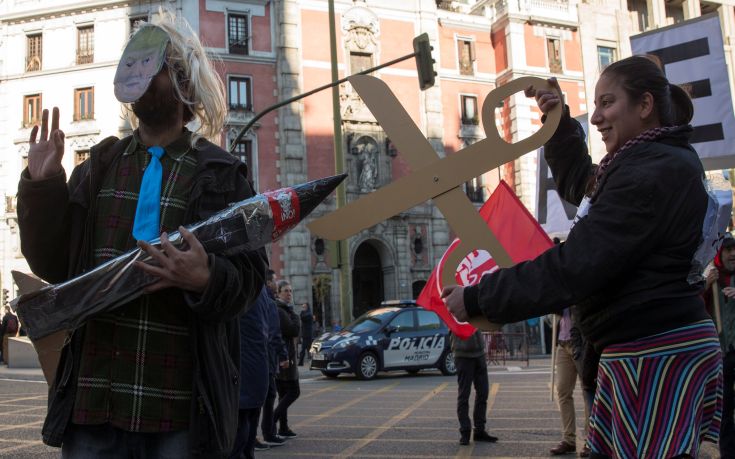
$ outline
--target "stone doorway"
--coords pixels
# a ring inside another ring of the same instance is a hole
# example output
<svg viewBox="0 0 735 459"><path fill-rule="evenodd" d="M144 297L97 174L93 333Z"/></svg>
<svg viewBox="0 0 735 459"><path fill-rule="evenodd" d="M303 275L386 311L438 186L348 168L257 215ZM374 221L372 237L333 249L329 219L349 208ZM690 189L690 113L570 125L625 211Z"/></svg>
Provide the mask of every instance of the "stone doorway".
<svg viewBox="0 0 735 459"><path fill-rule="evenodd" d="M379 307L384 298L383 266L381 261L381 257L377 249L372 245L364 241L357 249L355 253L352 274L353 306L353 318L358 317L369 310L374 309Z"/></svg>

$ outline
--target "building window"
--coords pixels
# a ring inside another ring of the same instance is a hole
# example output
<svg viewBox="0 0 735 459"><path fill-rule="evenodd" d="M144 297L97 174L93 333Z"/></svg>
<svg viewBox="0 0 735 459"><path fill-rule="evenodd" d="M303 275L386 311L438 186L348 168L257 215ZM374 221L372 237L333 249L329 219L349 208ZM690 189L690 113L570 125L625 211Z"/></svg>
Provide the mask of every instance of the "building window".
<svg viewBox="0 0 735 459"><path fill-rule="evenodd" d="M74 121L85 120L94 118L94 88L89 87L87 88L83 88L75 89L74 96Z"/></svg>
<svg viewBox="0 0 735 459"><path fill-rule="evenodd" d="M372 54L366 53L350 52L350 68L353 75L373 67Z"/></svg>
<svg viewBox="0 0 735 459"><path fill-rule="evenodd" d="M475 55L474 42L471 40L458 40L458 61L460 73L462 75L474 75L474 67Z"/></svg>
<svg viewBox="0 0 735 459"><path fill-rule="evenodd" d="M23 126L24 127L29 127L40 123L42 106L42 98L41 94L30 95L24 96Z"/></svg>
<svg viewBox="0 0 735 459"><path fill-rule="evenodd" d="M248 25L248 16L240 14L230 14L228 18L228 31L229 53L234 54L246 55L249 53L248 48L249 39L248 34L249 30Z"/></svg>
<svg viewBox="0 0 735 459"><path fill-rule="evenodd" d="M611 47L601 46L597 46L598 58L598 64L600 73L603 69L616 60L616 49Z"/></svg>
<svg viewBox="0 0 735 459"><path fill-rule="evenodd" d="M148 19L148 15L140 15L138 16L131 16L129 19L130 32L130 36L134 35L138 30L142 24L146 23Z"/></svg>
<svg viewBox="0 0 735 459"><path fill-rule="evenodd" d="M76 151L75 152L74 161L74 165L76 166L82 163L89 158L90 154L90 150L78 150Z"/></svg>
<svg viewBox="0 0 735 459"><path fill-rule="evenodd" d="M251 79L246 77L229 77L229 106L231 110L241 110L252 111L251 94Z"/></svg>
<svg viewBox="0 0 735 459"><path fill-rule="evenodd" d="M479 125L479 117L477 107L477 96L463 95L461 97L461 108L462 110L461 117L462 124L469 125Z"/></svg>
<svg viewBox="0 0 735 459"><path fill-rule="evenodd" d="M477 177L465 183L466 193L469 198L471 202L478 203L484 202L483 189L482 181L482 177Z"/></svg>
<svg viewBox="0 0 735 459"><path fill-rule="evenodd" d="M76 64L87 64L93 62L94 50L94 26L86 26L77 28L77 49Z"/></svg>
<svg viewBox="0 0 735 459"><path fill-rule="evenodd" d="M561 41L557 38L547 38L547 52L550 72L555 73L561 73L562 71Z"/></svg>
<svg viewBox="0 0 735 459"><path fill-rule="evenodd" d="M27 71L40 71L42 68L42 34L38 34L28 35L27 38L26 70Z"/></svg>
<svg viewBox="0 0 735 459"><path fill-rule="evenodd" d="M252 159L252 140L248 139L242 139L237 143L233 153L234 156L247 165L247 178L250 183L253 183L254 167Z"/></svg>

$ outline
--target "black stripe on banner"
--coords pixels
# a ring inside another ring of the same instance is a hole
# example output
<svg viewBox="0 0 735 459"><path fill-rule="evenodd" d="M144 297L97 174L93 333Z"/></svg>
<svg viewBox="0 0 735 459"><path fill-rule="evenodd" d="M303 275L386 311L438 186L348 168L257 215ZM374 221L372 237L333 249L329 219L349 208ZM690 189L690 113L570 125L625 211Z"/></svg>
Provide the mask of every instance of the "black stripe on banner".
<svg viewBox="0 0 735 459"><path fill-rule="evenodd" d="M647 53L655 55L661 59L663 65L665 65L698 57L705 56L710 54L708 41L707 37L655 50L650 51Z"/></svg>
<svg viewBox="0 0 735 459"><path fill-rule="evenodd" d="M693 132L689 142L693 144L712 141L725 140L722 123L714 123L716 124L701 125L693 127Z"/></svg>
<svg viewBox="0 0 735 459"><path fill-rule="evenodd" d="M709 79L705 79L703 80L693 81L688 83L684 83L679 86L683 87L687 91L692 99L704 97L708 97L712 95L711 85Z"/></svg>

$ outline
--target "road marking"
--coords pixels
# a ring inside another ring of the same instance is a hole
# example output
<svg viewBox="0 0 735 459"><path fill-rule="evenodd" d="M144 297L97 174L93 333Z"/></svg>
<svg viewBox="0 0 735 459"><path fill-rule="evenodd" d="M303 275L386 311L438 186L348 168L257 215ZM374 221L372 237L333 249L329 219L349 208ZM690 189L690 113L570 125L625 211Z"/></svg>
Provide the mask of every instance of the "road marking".
<svg viewBox="0 0 735 459"><path fill-rule="evenodd" d="M20 401L33 400L45 400L47 397L47 395L36 395L38 396L26 397L18 398L7 400L0 400L0 405L10 404L14 402Z"/></svg>
<svg viewBox="0 0 735 459"><path fill-rule="evenodd" d="M34 383L47 384L47 382L46 381L32 380L19 379L7 378L0 378L0 381L18 382L29 383Z"/></svg>
<svg viewBox="0 0 735 459"><path fill-rule="evenodd" d="M0 431L4 431L17 429L26 428L36 427L41 425L45 422L43 421L35 421L37 422L25 423L27 424L7 425L0 425Z"/></svg>
<svg viewBox="0 0 735 459"><path fill-rule="evenodd" d="M387 430L404 419L419 407L439 393L443 391L448 385L448 383L443 383L437 388L428 393L398 414L394 416L386 422L366 435L360 440L338 454L334 457L340 459L349 457L370 443L381 435Z"/></svg>
<svg viewBox="0 0 735 459"><path fill-rule="evenodd" d="M302 421L295 426L298 427L312 424L312 420L314 421L326 418L332 415L350 407L364 400L389 390L397 386L399 381L375 391L369 391L363 395L343 404L322 413L318 415L307 418L307 420Z"/></svg>
<svg viewBox="0 0 735 459"><path fill-rule="evenodd" d="M487 404L486 419L490 418L490 414L494 404L500 385L499 383L493 383L490 390ZM455 458L460 458L471 457L474 449L475 443L473 440L468 447L464 448L460 448Z"/></svg>
<svg viewBox="0 0 735 459"><path fill-rule="evenodd" d="M16 445L4 448L0 448L0 455L5 455L3 454L35 446L43 445L42 441L15 440L14 440L10 440L15 443L20 443ZM8 441L6 440L0 440L1 441Z"/></svg>
<svg viewBox="0 0 735 459"><path fill-rule="evenodd" d="M316 390L299 398L300 401L307 399L322 393L334 390L334 389L339 386L335 385L333 385L317 390Z"/></svg>

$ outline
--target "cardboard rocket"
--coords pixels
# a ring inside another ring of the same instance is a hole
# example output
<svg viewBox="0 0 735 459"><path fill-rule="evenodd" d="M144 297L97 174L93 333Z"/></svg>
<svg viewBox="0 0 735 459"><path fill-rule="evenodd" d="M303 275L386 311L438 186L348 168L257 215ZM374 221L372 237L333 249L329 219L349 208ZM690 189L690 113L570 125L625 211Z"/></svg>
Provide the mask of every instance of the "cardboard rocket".
<svg viewBox="0 0 735 459"><path fill-rule="evenodd" d="M60 284L48 285L30 275L13 271L14 278L22 293L12 304L37 351L48 383L53 380L61 349L72 331L96 315L111 310L142 295L144 287L156 282L157 278L135 267L135 261L153 264L154 260L141 249L136 248L99 266L95 269ZM204 221L187 226L202 244L207 252L226 255L256 250L277 240L294 227L333 191L346 178L344 174L311 181L296 186L263 193L233 204ZM175 247L185 248L185 242L178 231L167 236ZM160 247L160 240L156 239L150 244Z"/></svg>

